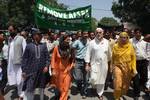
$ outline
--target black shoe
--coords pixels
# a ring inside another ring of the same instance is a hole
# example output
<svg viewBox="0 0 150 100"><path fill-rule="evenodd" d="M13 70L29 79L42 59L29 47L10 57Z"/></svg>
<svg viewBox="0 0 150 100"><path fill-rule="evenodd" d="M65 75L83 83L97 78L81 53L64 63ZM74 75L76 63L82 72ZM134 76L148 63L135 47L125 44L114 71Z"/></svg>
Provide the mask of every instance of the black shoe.
<svg viewBox="0 0 150 100"><path fill-rule="evenodd" d="M105 86L104 90L108 90L108 86Z"/></svg>
<svg viewBox="0 0 150 100"><path fill-rule="evenodd" d="M67 100L70 100L70 96L69 95Z"/></svg>
<svg viewBox="0 0 150 100"><path fill-rule="evenodd" d="M99 100L103 100L103 96L98 96Z"/></svg>
<svg viewBox="0 0 150 100"><path fill-rule="evenodd" d="M144 90L145 93L150 93L150 89L146 88Z"/></svg>
<svg viewBox="0 0 150 100"><path fill-rule="evenodd" d="M150 97L150 91L149 93L147 92L146 91L145 96Z"/></svg>
<svg viewBox="0 0 150 100"><path fill-rule="evenodd" d="M80 85L77 85L77 90L81 92L82 88Z"/></svg>
<svg viewBox="0 0 150 100"><path fill-rule="evenodd" d="M139 100L139 97L136 96L135 98L134 96L134 100Z"/></svg>
<svg viewBox="0 0 150 100"><path fill-rule="evenodd" d="M84 95L83 94L82 99L86 99L86 96Z"/></svg>

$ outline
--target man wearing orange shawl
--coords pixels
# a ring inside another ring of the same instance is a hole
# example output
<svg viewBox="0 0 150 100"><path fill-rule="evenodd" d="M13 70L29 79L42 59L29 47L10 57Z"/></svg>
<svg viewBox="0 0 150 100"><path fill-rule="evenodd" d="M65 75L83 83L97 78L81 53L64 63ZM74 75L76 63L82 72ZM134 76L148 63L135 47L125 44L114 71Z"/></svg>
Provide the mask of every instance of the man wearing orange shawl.
<svg viewBox="0 0 150 100"><path fill-rule="evenodd" d="M64 36L60 38L60 42L58 47L57 45L54 49L52 56L51 63L52 71L52 75L53 79L52 80L58 90L59 90L60 94L59 100L68 100L68 94L71 83L71 77L70 72L74 64L73 55L72 51L69 46L70 37L68 35L64 35Z"/></svg>
<svg viewBox="0 0 150 100"><path fill-rule="evenodd" d="M134 49L132 45L129 41L129 37L127 33L126 32L122 32L121 34L120 32L119 38L117 42L114 46L112 52L112 61L114 81L114 96L115 100L119 100L122 95L126 94L126 93L129 88L130 82L133 76L137 74L136 67L136 58Z"/></svg>

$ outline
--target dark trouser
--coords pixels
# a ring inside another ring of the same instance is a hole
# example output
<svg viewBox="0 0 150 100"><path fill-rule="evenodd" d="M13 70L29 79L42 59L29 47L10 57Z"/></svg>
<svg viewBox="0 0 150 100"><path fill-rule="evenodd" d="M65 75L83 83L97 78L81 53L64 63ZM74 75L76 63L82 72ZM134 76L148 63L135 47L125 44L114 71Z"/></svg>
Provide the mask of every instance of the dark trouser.
<svg viewBox="0 0 150 100"><path fill-rule="evenodd" d="M109 71L108 71L106 80L105 85L105 90L107 90L109 86L112 82L112 73Z"/></svg>
<svg viewBox="0 0 150 100"><path fill-rule="evenodd" d="M133 87L135 96L139 96L140 94L140 87L142 86L144 89L148 78L148 70L147 72L148 61L146 60L137 60L136 63L136 68L138 73L133 79L133 84L134 86Z"/></svg>
<svg viewBox="0 0 150 100"><path fill-rule="evenodd" d="M134 94L137 98L138 97L140 96L140 86L139 75L137 74L133 79L133 88Z"/></svg>
<svg viewBox="0 0 150 100"><path fill-rule="evenodd" d="M2 69L2 75L3 73L2 80L0 82L0 94L4 94L4 88L6 87L7 81L7 61L6 60L2 60L2 65L0 65L0 66Z"/></svg>
<svg viewBox="0 0 150 100"><path fill-rule="evenodd" d="M109 66L108 69L106 80L105 85L105 89L106 91L112 81L112 73L110 71L110 66L111 66L109 61L108 66Z"/></svg>
<svg viewBox="0 0 150 100"><path fill-rule="evenodd" d="M88 79L89 73L86 72L85 67L85 63L84 59L76 59L75 66L73 70L73 78L74 78L77 85L78 90L80 91L81 95L86 95L87 93L88 83Z"/></svg>

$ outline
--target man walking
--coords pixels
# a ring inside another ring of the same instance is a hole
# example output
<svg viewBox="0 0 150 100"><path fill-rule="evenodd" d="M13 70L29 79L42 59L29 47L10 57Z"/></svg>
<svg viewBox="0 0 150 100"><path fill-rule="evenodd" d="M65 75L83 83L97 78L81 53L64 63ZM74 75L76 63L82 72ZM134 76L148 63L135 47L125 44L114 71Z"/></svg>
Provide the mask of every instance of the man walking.
<svg viewBox="0 0 150 100"><path fill-rule="evenodd" d="M76 82L78 90L79 90L83 99L84 99L86 98L87 82L85 67L85 63L84 59L87 47L88 41L88 32L84 31L82 34L82 37L75 41L72 45L72 46L75 50L75 65L73 73L73 76Z"/></svg>
<svg viewBox="0 0 150 100"><path fill-rule="evenodd" d="M138 74L134 77L133 82L134 86L133 89L134 87L135 100L138 100L138 98L140 95L140 88L141 86L144 90L146 88L146 84L148 77L148 73L147 68L148 64L146 52L146 42L143 40L141 31L140 29L136 29L134 35L135 36L131 39L131 43L132 43L134 48L136 52L136 67Z"/></svg>
<svg viewBox="0 0 150 100"><path fill-rule="evenodd" d="M40 96L40 100L44 100L44 89L46 85L47 84L49 79L47 80L48 77L47 77L49 73L48 74L49 63L50 63L48 51L47 47L45 43L41 43L41 39L42 39L40 32L36 31L37 32L34 32L32 37L33 37L34 42L27 44L23 57L22 64L22 74L24 81L23 89L25 92L24 100L33 100L34 96L34 92L35 88L39 88Z"/></svg>
<svg viewBox="0 0 150 100"><path fill-rule="evenodd" d="M8 65L8 70L7 68L8 75L7 73L8 77L8 84L11 85L15 85L17 86L18 94L19 98L22 98L23 97L22 86L23 83L22 78L22 74L21 76L22 72L21 66L22 56L23 54L26 46L26 42L24 38L18 34L17 33L17 28L14 26L9 26L10 34L11 37L10 38L11 40L9 44Z"/></svg>
<svg viewBox="0 0 150 100"><path fill-rule="evenodd" d="M103 36L103 29L99 28L97 28L96 31L96 38L94 40L90 41L89 45L88 45L86 54L85 58L86 66L86 71L90 71L90 76L91 74L90 81L92 84L92 85L96 86L97 93L99 98L99 100L103 100L103 99L102 95L104 91L104 87L107 75L108 67L108 61L110 60L111 56L111 49L110 49L108 40L104 39Z"/></svg>

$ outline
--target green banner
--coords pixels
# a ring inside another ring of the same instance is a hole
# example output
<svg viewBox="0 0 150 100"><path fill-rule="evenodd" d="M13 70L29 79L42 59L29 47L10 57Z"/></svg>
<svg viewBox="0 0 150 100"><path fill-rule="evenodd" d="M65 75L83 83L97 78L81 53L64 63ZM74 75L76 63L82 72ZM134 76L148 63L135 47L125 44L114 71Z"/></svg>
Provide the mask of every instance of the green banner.
<svg viewBox="0 0 150 100"><path fill-rule="evenodd" d="M91 30L91 6L90 6L79 8L72 10L63 10L50 7L50 6L41 0L37 0L35 12L35 19L36 23L39 28L43 28L48 29L48 28L64 30Z"/></svg>

